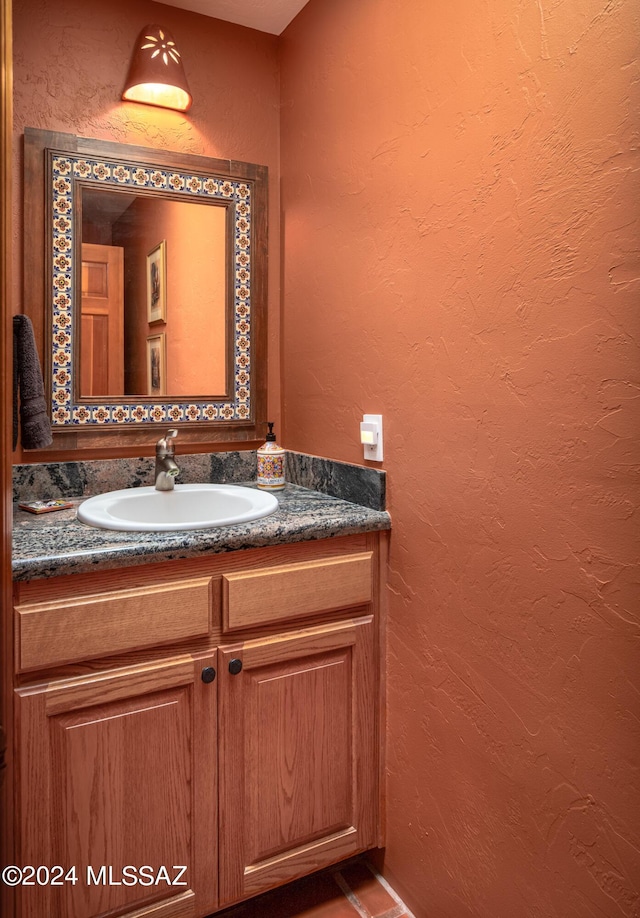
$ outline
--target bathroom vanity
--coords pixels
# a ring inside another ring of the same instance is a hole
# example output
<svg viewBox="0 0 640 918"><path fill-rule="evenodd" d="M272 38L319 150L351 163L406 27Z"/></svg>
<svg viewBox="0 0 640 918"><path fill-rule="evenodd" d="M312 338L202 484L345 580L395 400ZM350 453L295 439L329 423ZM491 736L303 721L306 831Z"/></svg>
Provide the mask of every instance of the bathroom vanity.
<svg viewBox="0 0 640 918"><path fill-rule="evenodd" d="M16 511L13 542L14 612L15 863L23 872L15 889L18 918L199 918L381 843L382 592L389 521L383 504L360 498L373 469L323 467L317 488L301 479L289 454L288 481L275 513L260 520L192 531L126 532L92 528L78 521L75 508L35 517ZM180 430L180 444L260 442L265 433L267 401L267 167L26 128L24 139L24 300L44 363L54 454L144 448L167 426L160 473L145 459L14 467L14 499L84 498L142 486L170 491L179 466L181 483L246 483L255 479L256 451L235 453L233 475L223 454L175 456L170 442ZM168 284L206 270L197 297L182 287L174 296L181 309L149 308L150 258ZM112 292L114 303L98 321L93 302L120 257L145 269ZM200 372L216 363L215 381L174 372L185 340L203 344L204 354L189 361ZM203 241L208 256L188 260L187 240ZM200 294L211 287L225 290L222 300L203 305ZM298 457L298 472L308 470L315 457ZM112 477L91 480L97 466Z"/></svg>
<svg viewBox="0 0 640 918"><path fill-rule="evenodd" d="M58 519L19 519L15 566L17 786L17 865L47 868L57 884L21 886L17 900L20 918L97 918L104 915L198 918L382 843L381 770L382 623L381 586L386 559L388 514L288 484L275 515L251 523L191 533L118 533L91 529L77 522L73 509L49 515Z"/></svg>

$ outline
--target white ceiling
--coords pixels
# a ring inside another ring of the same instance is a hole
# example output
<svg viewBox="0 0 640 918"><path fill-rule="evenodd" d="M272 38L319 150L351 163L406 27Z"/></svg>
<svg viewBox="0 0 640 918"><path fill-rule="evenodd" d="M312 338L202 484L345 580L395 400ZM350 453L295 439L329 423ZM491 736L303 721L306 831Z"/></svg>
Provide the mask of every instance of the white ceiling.
<svg viewBox="0 0 640 918"><path fill-rule="evenodd" d="M309 0L155 0L164 4L191 11L269 33L279 35Z"/></svg>

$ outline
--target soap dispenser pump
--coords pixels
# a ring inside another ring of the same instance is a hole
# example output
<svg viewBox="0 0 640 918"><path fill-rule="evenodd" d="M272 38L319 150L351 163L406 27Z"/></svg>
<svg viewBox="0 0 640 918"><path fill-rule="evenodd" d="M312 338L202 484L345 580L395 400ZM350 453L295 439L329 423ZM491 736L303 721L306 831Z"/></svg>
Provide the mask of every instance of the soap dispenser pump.
<svg viewBox="0 0 640 918"><path fill-rule="evenodd" d="M279 490L285 488L285 450L277 445L272 422L268 422L269 431L266 437L266 442L257 451L257 487L265 490Z"/></svg>

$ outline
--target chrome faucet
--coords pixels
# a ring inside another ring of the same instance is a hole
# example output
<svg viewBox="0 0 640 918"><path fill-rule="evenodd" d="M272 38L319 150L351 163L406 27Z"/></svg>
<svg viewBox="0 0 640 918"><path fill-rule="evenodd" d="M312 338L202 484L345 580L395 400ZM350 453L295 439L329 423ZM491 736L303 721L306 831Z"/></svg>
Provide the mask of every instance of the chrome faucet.
<svg viewBox="0 0 640 918"><path fill-rule="evenodd" d="M175 461L175 447L173 441L177 436L177 429L170 429L165 436L158 440L156 447L155 478L155 489L162 491L174 490L174 479L181 473Z"/></svg>

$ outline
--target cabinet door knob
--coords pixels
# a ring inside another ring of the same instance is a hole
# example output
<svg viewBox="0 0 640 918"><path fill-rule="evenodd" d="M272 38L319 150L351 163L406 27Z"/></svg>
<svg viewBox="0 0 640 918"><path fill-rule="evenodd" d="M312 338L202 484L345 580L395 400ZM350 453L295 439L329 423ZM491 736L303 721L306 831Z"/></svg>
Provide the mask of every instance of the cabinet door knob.
<svg viewBox="0 0 640 918"><path fill-rule="evenodd" d="M206 667L202 669L201 678L204 683L211 683L215 680L216 674L215 668L211 667Z"/></svg>
<svg viewBox="0 0 640 918"><path fill-rule="evenodd" d="M239 674L243 668L242 660L238 659L232 659L229 663L229 670L230 674L235 675Z"/></svg>

